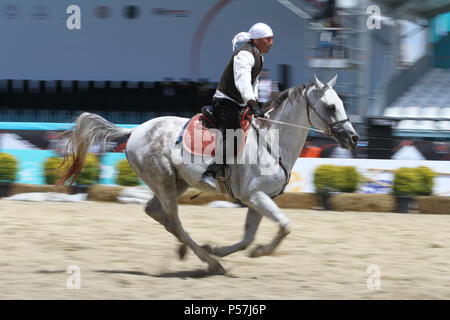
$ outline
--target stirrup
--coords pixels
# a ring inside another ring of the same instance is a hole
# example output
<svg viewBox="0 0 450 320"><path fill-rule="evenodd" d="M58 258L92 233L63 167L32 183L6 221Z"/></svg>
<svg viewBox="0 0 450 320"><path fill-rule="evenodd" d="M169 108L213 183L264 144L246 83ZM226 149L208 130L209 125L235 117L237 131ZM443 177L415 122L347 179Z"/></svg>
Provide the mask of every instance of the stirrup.
<svg viewBox="0 0 450 320"><path fill-rule="evenodd" d="M216 175L216 179L221 182L225 182L226 181L230 178L231 174L231 170L229 165L225 164L221 164L218 170L218 174Z"/></svg>
<svg viewBox="0 0 450 320"><path fill-rule="evenodd" d="M213 163L214 164L210 164L207 169L203 174L200 180L200 183L211 187L215 189L216 189L216 181L215 181L217 174L220 168L219 167L217 164Z"/></svg>

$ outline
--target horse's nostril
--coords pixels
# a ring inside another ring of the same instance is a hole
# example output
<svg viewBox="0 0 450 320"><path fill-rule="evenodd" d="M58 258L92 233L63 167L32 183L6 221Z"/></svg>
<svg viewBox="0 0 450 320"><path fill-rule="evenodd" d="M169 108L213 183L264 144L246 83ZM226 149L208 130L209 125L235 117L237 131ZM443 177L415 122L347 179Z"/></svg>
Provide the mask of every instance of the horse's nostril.
<svg viewBox="0 0 450 320"><path fill-rule="evenodd" d="M355 144L356 145L359 139L359 136L357 135L353 135L352 138L352 140Z"/></svg>

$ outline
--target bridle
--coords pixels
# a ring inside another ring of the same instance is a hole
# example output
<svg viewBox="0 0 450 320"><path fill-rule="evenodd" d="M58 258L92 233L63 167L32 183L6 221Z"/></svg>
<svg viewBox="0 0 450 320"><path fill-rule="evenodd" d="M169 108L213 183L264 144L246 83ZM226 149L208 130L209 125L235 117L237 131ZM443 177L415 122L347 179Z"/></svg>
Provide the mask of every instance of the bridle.
<svg viewBox="0 0 450 320"><path fill-rule="evenodd" d="M313 125L310 119L310 110L312 109L328 128L328 135L334 138L334 134L332 128L337 125L349 121L350 123L350 119L348 118L334 122L329 124L320 114L316 109L310 102L307 96L307 90L315 84L310 84L303 89L302 94L305 99L306 103L307 117L310 126L314 126ZM323 130L316 129L286 122L274 120L266 118L258 118L258 119L270 122L293 126L295 127L307 129L326 134ZM268 114L276 109L272 108L265 113ZM291 100L289 94L287 99L293 104Z"/></svg>
<svg viewBox="0 0 450 320"><path fill-rule="evenodd" d="M332 128L337 125L343 123L348 122L346 121L350 122L350 119L348 118L331 123L327 123L327 122L310 102L307 96L307 93L308 89L314 84L310 84L310 85L306 87L302 93L306 101L307 118L310 125L313 126L313 125L310 119L310 109L312 109L316 114L328 128L328 133L330 136L334 136L333 132ZM327 89L331 89L329 88L327 84Z"/></svg>
<svg viewBox="0 0 450 320"><path fill-rule="evenodd" d="M310 110L312 109L317 115L328 127L329 132L328 133L329 136L333 137L335 136L332 130L332 127L338 124L344 123L351 120L348 118L334 122L329 124L325 120L318 112L310 102L307 96L307 90L314 84L309 84L302 92L302 94L306 100L306 104L307 116L310 126L314 126L313 125L310 119ZM278 162L284 173L286 178L285 182L279 194L283 194L286 187L289 182L290 178L290 172L286 168L283 163L281 157L279 157ZM315 129L302 126L295 124L270 119L266 118L258 118L258 119L281 124L312 130L326 134L321 130ZM259 141L259 130L252 121L252 126L255 130L258 138L257 141ZM269 154L272 154L271 148L269 144L266 145ZM275 109L275 107L266 112L267 115ZM288 98L292 105L292 102L288 94Z"/></svg>

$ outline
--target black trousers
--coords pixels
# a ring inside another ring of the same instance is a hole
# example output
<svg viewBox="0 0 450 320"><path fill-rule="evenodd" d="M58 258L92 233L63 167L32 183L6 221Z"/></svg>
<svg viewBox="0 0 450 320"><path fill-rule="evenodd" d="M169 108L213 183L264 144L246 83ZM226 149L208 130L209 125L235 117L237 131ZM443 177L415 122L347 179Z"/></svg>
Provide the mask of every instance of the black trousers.
<svg viewBox="0 0 450 320"><path fill-rule="evenodd" d="M241 110L244 108L230 100L226 99L213 99L213 112L215 117L222 132L223 140L223 163L230 163L230 157L234 158L237 153L238 144L239 142L237 136L231 141L227 141L226 136L226 129L241 129ZM227 146L233 142L234 150L234 154L229 155L228 161L226 152Z"/></svg>
<svg viewBox="0 0 450 320"><path fill-rule="evenodd" d="M213 99L213 112L215 117L218 122L219 127L226 129L241 129L240 120L240 113L243 108L239 105L230 100L226 99Z"/></svg>

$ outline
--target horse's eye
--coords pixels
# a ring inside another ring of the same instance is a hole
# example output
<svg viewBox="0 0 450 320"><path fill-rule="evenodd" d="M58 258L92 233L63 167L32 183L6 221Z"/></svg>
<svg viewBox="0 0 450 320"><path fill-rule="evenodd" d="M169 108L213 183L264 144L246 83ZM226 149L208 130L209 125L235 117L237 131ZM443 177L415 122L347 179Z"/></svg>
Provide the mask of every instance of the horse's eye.
<svg viewBox="0 0 450 320"><path fill-rule="evenodd" d="M329 108L331 112L335 112L336 110L336 106L333 104L328 106L330 107Z"/></svg>

